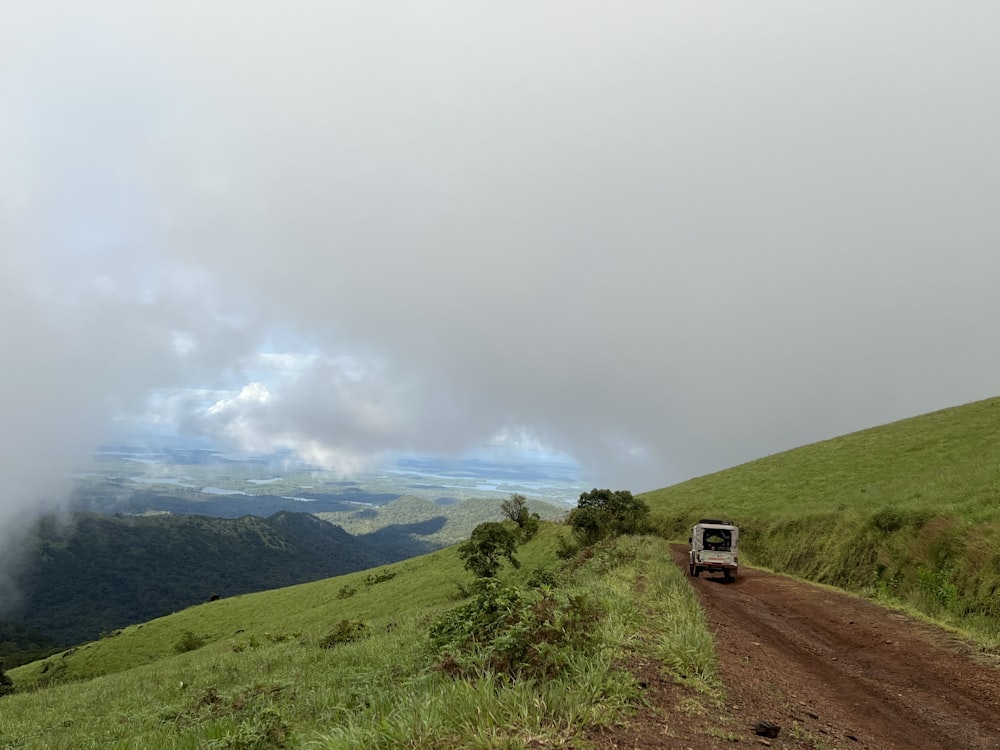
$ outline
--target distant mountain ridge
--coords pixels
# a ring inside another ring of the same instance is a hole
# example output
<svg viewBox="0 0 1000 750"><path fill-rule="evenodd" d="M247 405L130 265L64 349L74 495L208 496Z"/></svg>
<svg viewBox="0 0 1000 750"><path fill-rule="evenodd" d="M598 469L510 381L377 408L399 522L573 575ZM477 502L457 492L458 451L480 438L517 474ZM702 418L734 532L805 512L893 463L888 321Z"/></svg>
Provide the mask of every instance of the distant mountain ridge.
<svg viewBox="0 0 1000 750"><path fill-rule="evenodd" d="M467 539L477 524L504 518L499 498L478 498L443 506L422 498L406 496L383 505L357 506L346 512L312 514L282 510L267 517L246 514L238 518L150 512L140 515L75 512L68 523L47 520L39 523L27 547L32 551L17 584L22 595L20 609L0 614L43 633L62 645L74 645L129 624L141 622L202 602L216 594L223 597L284 587L367 569L421 555ZM527 507L546 520L561 520L568 509L531 499Z"/></svg>

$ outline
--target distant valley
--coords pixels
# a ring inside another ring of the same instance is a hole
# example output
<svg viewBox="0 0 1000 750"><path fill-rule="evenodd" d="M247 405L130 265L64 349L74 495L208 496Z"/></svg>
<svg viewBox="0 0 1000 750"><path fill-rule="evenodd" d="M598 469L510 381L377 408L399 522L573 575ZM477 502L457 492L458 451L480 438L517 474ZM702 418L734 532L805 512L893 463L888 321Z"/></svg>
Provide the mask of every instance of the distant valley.
<svg viewBox="0 0 1000 750"><path fill-rule="evenodd" d="M422 457L402 457L382 470L347 479L298 461L288 454L237 456L208 449L166 445L152 447L123 445L106 447L75 474L71 507L75 510L136 515L157 512L236 518L248 514L267 516L280 511L315 513L341 513L384 505L402 497L420 498L444 507L472 499L505 498L514 492L558 506L571 507L586 488L580 481L577 467L569 463L483 460L474 458L447 460Z"/></svg>
<svg viewBox="0 0 1000 750"><path fill-rule="evenodd" d="M70 517L38 523L27 546L30 551L16 578L21 597L17 610L0 612L10 628L31 628L60 645L70 645L204 601L215 594L224 597L285 586L372 568L425 553L465 539L480 522L502 518L501 502L515 492L527 496L530 510L549 520L561 519L579 493L572 467L504 464L475 461L440 462L427 459L405 459L381 474L346 481L280 456L235 458L211 451L172 447L156 451L121 446L101 452L75 478Z"/></svg>

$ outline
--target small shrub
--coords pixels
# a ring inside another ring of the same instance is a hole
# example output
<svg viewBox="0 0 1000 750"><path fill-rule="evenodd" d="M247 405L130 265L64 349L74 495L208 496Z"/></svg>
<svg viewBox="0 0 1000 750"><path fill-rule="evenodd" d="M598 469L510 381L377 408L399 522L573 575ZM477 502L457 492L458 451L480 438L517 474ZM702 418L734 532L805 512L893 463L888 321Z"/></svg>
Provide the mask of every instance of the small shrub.
<svg viewBox="0 0 1000 750"><path fill-rule="evenodd" d="M320 647L326 649L332 648L338 645L362 640L368 636L368 629L363 621L350 621L343 618L320 642Z"/></svg>
<svg viewBox="0 0 1000 750"><path fill-rule="evenodd" d="M575 652L589 652L596 644L597 623L604 611L585 596L557 597L553 592L536 590L524 592L512 587L505 587L495 579L482 579L480 591L472 602L447 612L433 624L430 630L430 641L439 658L438 668L456 677L472 677L489 672L513 678L548 678L554 676Z"/></svg>
<svg viewBox="0 0 1000 750"><path fill-rule="evenodd" d="M57 662L44 661L40 676L36 684L40 687L47 687L59 684L65 681L68 671L68 664L61 660Z"/></svg>
<svg viewBox="0 0 1000 750"><path fill-rule="evenodd" d="M522 541L530 541L537 533L540 527L540 517L537 513L533 513L526 519L524 521L520 528Z"/></svg>
<svg viewBox="0 0 1000 750"><path fill-rule="evenodd" d="M279 685L266 685L255 685L240 693L230 697L223 695L214 687L209 687L201 694L193 697L188 708L179 712L164 715L165 719L172 721L179 729L203 723L207 720L229 719L215 736L205 741L201 746L214 750L271 750L288 746L291 738L291 728L274 700L285 688Z"/></svg>
<svg viewBox="0 0 1000 750"><path fill-rule="evenodd" d="M174 646L174 650L178 653L184 653L199 649L207 643L207 639L196 635L193 631L188 630L183 634L181 638Z"/></svg>
<svg viewBox="0 0 1000 750"><path fill-rule="evenodd" d="M557 546L556 555L559 560L570 560L578 554L583 546L571 538L561 534L557 539Z"/></svg>
<svg viewBox="0 0 1000 750"><path fill-rule="evenodd" d="M232 650L237 653L239 653L247 649L254 649L260 647L261 644L255 634L251 634L247 640L242 642L232 642Z"/></svg>
<svg viewBox="0 0 1000 750"><path fill-rule="evenodd" d="M959 597L957 588L951 579L952 572L949 568L939 569L931 569L922 567L917 569L917 589L925 611L935 614L952 610L958 601Z"/></svg>
<svg viewBox="0 0 1000 750"><path fill-rule="evenodd" d="M451 595L451 600L460 601L469 598L473 592L467 587L460 582L455 582L455 590Z"/></svg>
<svg viewBox="0 0 1000 750"><path fill-rule="evenodd" d="M374 574L368 574L365 579L364 582L366 586L370 587L379 583L391 580L396 576L396 573L391 571L382 571Z"/></svg>
<svg viewBox="0 0 1000 750"><path fill-rule="evenodd" d="M345 584L345 585L340 588L337 594L337 599L344 599L349 598L353 596L357 593L357 588Z"/></svg>
<svg viewBox="0 0 1000 750"><path fill-rule="evenodd" d="M218 739L209 741L208 746L212 750L268 750L286 747L290 734L290 728L284 717L278 709L272 706L268 706L248 715L239 722L233 731Z"/></svg>
<svg viewBox="0 0 1000 750"><path fill-rule="evenodd" d="M903 510L893 507L887 507L875 512L872 517L871 523L878 530L886 534L895 532L907 527L921 528L930 521L932 517L929 512L917 510Z"/></svg>
<svg viewBox="0 0 1000 750"><path fill-rule="evenodd" d="M902 529L906 524L906 517L904 513L896 508L883 508L875 513L872 518L872 525L877 529L885 533L891 533Z"/></svg>
<svg viewBox="0 0 1000 750"><path fill-rule="evenodd" d="M894 600L899 597L900 587L903 577L901 571L894 569L890 570L889 566L882 564L876 564L871 584L869 588L878 598L889 600Z"/></svg>
<svg viewBox="0 0 1000 750"><path fill-rule="evenodd" d="M531 588L541 588L542 586L555 587L557 583L557 578L555 573L550 570L542 568L535 568L532 572L527 581L527 585Z"/></svg>

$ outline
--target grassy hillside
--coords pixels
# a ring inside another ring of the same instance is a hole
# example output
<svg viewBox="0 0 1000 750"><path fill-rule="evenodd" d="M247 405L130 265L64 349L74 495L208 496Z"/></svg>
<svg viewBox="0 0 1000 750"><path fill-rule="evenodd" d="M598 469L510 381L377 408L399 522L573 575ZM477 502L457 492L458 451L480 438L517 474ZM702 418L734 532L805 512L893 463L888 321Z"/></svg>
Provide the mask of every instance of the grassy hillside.
<svg viewBox="0 0 1000 750"><path fill-rule="evenodd" d="M733 518L743 529L744 560L912 606L923 612L974 632L990 646L1000 648L1000 398L992 398L840 437L789 451L643 495L659 518L666 536L686 540L690 523L702 516Z"/></svg>
<svg viewBox="0 0 1000 750"><path fill-rule="evenodd" d="M690 687L682 710L701 713L717 692L711 639L690 586L672 562L667 542L658 537L623 537L562 563L555 554L566 528L545 522L536 538L519 549L520 569L503 569L504 587L475 593L454 547L383 567L298 586L201 604L8 672L18 692L0 699L0 748L416 748L584 746L593 729L621 720L638 706L642 693L626 665L653 661ZM742 527L744 560L912 606L974 633L987 647L1000 648L1000 399L990 399L790 451L645 495L665 538L686 539L689 524L702 515L733 517ZM712 717L720 737L726 736L726 716Z"/></svg>
<svg viewBox="0 0 1000 750"><path fill-rule="evenodd" d="M416 545L414 554L420 554L468 539L473 529L482 522L503 520L504 516L501 507L504 500L496 498L473 498L451 505L441 505L428 499L411 496L404 496L384 505L360 508L339 512L319 512L315 515L343 528L349 533L380 547L385 547L390 539L397 538L400 545ZM561 507L532 498L528 504L529 510L544 520L561 521L568 512L568 507Z"/></svg>
<svg viewBox="0 0 1000 750"><path fill-rule="evenodd" d="M23 748L374 748L523 747L569 743L590 729L620 719L638 705L640 689L622 664L636 654L652 655L693 685L691 702L711 699L713 660L711 641L689 585L673 564L664 540L649 537L622 539L566 564L556 561L556 536L566 529L545 523L535 539L518 550L521 570L506 569L502 577L509 586L486 600L460 593L472 580L451 548L368 572L203 604L123 631L119 634L8 672L19 692L0 699L0 746ZM461 638L485 616L500 613L500 628L471 648ZM526 585L540 568L552 575L553 588L535 589ZM467 608L449 619L441 615L459 606ZM511 672L517 653L525 665Z"/></svg>
<svg viewBox="0 0 1000 750"><path fill-rule="evenodd" d="M310 514L282 511L265 518L248 515L237 518L161 514L141 516L101 515L89 512L72 514L72 523L48 518L38 524L28 545L31 553L18 583L22 595L20 610L0 613L43 632L62 647L94 639L99 635L207 600L214 593L222 597L276 588L368 568L421 555L468 538L478 523L504 519L500 499L471 499L449 507L407 496L382 507L353 507L351 512ZM38 653L33 646L17 647L17 639L4 637L0 627L0 656L8 656L8 665L24 663L22 652ZM533 500L529 509L550 520L562 518L567 510Z"/></svg>

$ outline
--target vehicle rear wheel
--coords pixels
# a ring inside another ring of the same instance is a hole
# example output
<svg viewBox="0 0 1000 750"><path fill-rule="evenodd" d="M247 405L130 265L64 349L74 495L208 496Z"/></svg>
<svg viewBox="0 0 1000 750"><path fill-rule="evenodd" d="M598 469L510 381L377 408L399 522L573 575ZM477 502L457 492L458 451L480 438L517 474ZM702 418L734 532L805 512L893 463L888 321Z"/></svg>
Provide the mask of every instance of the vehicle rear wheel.
<svg viewBox="0 0 1000 750"><path fill-rule="evenodd" d="M696 577L698 577L700 572L700 568L696 565L692 565L691 568L691 576Z"/></svg>

